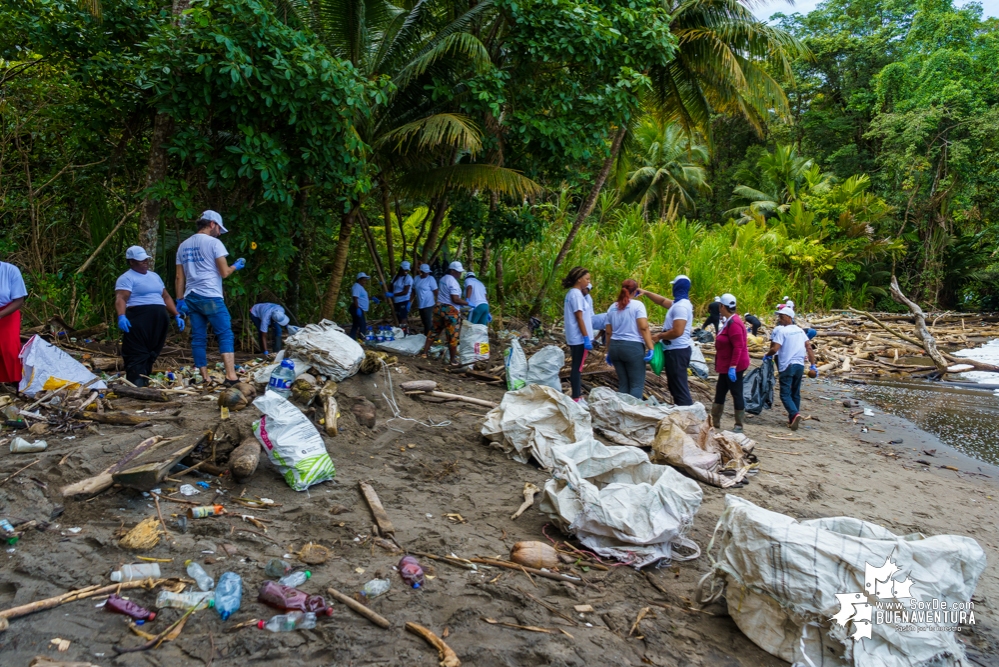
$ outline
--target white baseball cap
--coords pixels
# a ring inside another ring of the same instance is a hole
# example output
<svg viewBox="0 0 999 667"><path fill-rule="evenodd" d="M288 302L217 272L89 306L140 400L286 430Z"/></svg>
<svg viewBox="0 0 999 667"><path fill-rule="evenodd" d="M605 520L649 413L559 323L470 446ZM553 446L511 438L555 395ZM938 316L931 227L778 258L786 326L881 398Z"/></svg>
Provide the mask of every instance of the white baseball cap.
<svg viewBox="0 0 999 667"><path fill-rule="evenodd" d="M358 280L371 277L363 271L357 274L357 276L356 280Z"/></svg>
<svg viewBox="0 0 999 667"><path fill-rule="evenodd" d="M411 269L411 265L409 261L402 261L400 265L400 266L403 270L407 270L407 271Z"/></svg>
<svg viewBox="0 0 999 667"><path fill-rule="evenodd" d="M138 261L142 261L150 257L142 247L136 245L128 248L126 252L126 259Z"/></svg>
<svg viewBox="0 0 999 667"><path fill-rule="evenodd" d="M205 210L201 215L201 219L206 219L218 224L221 230L221 233L227 233L227 230L223 224L223 220L221 215L217 212L213 210Z"/></svg>
<svg viewBox="0 0 999 667"><path fill-rule="evenodd" d="M475 277L476 275L474 271L468 271L466 274L466 278L471 277Z"/></svg>
<svg viewBox="0 0 999 667"><path fill-rule="evenodd" d="M686 279L689 283L690 281L689 277L683 274L680 274L675 277L670 283L671 285L676 283L682 279Z"/></svg>
<svg viewBox="0 0 999 667"><path fill-rule="evenodd" d="M454 261L449 264L448 270L460 272L458 273L464 272L463 264L459 261Z"/></svg>
<svg viewBox="0 0 999 667"><path fill-rule="evenodd" d="M722 300L722 298L718 296L715 296L714 299L715 302L721 302Z"/></svg>
<svg viewBox="0 0 999 667"><path fill-rule="evenodd" d="M735 308L737 302L735 296L729 293L725 293L720 297L716 297L716 300L720 301L720 303L728 308Z"/></svg>
<svg viewBox="0 0 999 667"><path fill-rule="evenodd" d="M427 273L429 274L431 272L431 268L429 264L421 264L419 268L420 272Z"/></svg>
<svg viewBox="0 0 999 667"><path fill-rule="evenodd" d="M276 322L281 326L287 326L290 321L286 313L282 312L275 317Z"/></svg>
<svg viewBox="0 0 999 667"><path fill-rule="evenodd" d="M774 311L779 315L785 315L789 317L793 320L795 319L796 315L792 307L788 306L784 306Z"/></svg>

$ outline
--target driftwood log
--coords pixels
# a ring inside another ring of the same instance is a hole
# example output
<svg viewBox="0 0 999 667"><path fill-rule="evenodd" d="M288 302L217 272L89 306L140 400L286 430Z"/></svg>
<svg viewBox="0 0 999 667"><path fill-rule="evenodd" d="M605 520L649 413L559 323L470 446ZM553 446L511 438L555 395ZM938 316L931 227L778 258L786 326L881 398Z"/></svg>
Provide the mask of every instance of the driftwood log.
<svg viewBox="0 0 999 667"><path fill-rule="evenodd" d="M165 439L161 436L155 436L142 441L128 454L120 460L97 475L66 486L61 489L61 494L67 498L90 496L101 492L111 487L113 483L113 474L127 465L141 455L179 439L175 438Z"/></svg>
<svg viewBox="0 0 999 667"><path fill-rule="evenodd" d="M122 384L116 384L111 387L111 391L122 397L146 401L166 402L171 399L168 394L155 388L143 387L132 387Z"/></svg>
<svg viewBox="0 0 999 667"><path fill-rule="evenodd" d="M405 382L400 385L402 389L407 395L416 396L428 396L446 401L458 401L489 408L494 408L499 405L494 402L481 399L437 391L437 382L429 380L418 380Z"/></svg>
<svg viewBox="0 0 999 667"><path fill-rule="evenodd" d="M408 621L405 626L406 630L421 637L437 649L439 653L440 661L440 667L460 667L461 662L453 650L441 639L430 630L420 625Z"/></svg>
<svg viewBox="0 0 999 667"><path fill-rule="evenodd" d="M323 405L324 411L324 425L327 436L336 436L339 432L337 423L339 410L339 406L335 396L337 389L337 384L332 381L328 381L322 388L319 393L319 397Z"/></svg>

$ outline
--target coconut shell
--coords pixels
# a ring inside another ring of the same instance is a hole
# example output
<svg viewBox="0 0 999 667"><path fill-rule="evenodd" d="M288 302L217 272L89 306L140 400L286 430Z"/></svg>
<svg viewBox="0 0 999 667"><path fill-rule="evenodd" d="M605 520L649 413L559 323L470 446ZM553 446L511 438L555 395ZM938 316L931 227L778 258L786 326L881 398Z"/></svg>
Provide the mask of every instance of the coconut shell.
<svg viewBox="0 0 999 667"><path fill-rule="evenodd" d="M248 399L235 385L224 389L220 394L218 400L218 406L227 408L233 411L240 411L248 405Z"/></svg>
<svg viewBox="0 0 999 667"><path fill-rule="evenodd" d="M302 547L301 551L296 554L299 560L306 564L313 565L321 564L327 561L331 554L330 550L324 546L309 542Z"/></svg>
<svg viewBox="0 0 999 667"><path fill-rule="evenodd" d="M235 479L240 481L249 477L254 473L258 466L261 450L261 446L258 440L254 437L250 437L243 441L238 447L234 449L230 455L229 464L229 468Z"/></svg>
<svg viewBox="0 0 999 667"><path fill-rule="evenodd" d="M557 567L559 563L558 554L554 548L547 544L535 541L523 541L515 544L511 551L511 560L521 565L538 569Z"/></svg>
<svg viewBox="0 0 999 667"><path fill-rule="evenodd" d="M257 389L249 382L242 381L232 386L239 390L244 396L248 402L252 402L257 396Z"/></svg>

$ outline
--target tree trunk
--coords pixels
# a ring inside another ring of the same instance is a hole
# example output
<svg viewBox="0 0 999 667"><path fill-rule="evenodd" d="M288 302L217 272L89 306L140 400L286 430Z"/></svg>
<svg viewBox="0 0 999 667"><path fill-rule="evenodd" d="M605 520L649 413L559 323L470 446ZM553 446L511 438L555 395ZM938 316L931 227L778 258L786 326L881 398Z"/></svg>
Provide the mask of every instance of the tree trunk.
<svg viewBox="0 0 999 667"><path fill-rule="evenodd" d="M611 145L610 154L606 159L588 195L581 206L563 245L555 259L550 273L544 281L533 303L530 314L534 317L540 316L544 300L551 282L571 248L573 242L582 224L592 212L595 206L599 195L606 181L620 150L627 131L627 126L622 126L615 135Z"/></svg>
<svg viewBox="0 0 999 667"><path fill-rule="evenodd" d="M394 276L395 274L393 234L389 193L387 184L384 178L379 178L382 201L388 266L388 271L389 275Z"/></svg>
<svg viewBox="0 0 999 667"><path fill-rule="evenodd" d="M173 134L174 126L173 119L167 114L157 113L155 117L148 158L145 184L147 192L143 201L138 233L138 245L142 246L150 256L149 269L153 269L156 261L161 203L158 199L154 199L148 190L166 177L168 165L167 144Z"/></svg>
<svg viewBox="0 0 999 667"><path fill-rule="evenodd" d="M407 256L407 243L404 222L397 196L394 200L395 211L397 224L398 224L401 247L400 257L405 260Z"/></svg>
<svg viewBox="0 0 999 667"><path fill-rule="evenodd" d="M362 212L358 217L358 221L372 260L373 266L380 284L384 286L383 291L389 289L391 286L386 280L384 271L380 256L378 254L376 244L366 217ZM391 316L394 324L399 325L393 306L392 302L389 298L388 303ZM383 293L380 297L385 298ZM370 291L374 294L375 290Z"/></svg>
<svg viewBox="0 0 999 667"><path fill-rule="evenodd" d="M938 349L935 340L926 327L924 314L920 306L906 297L901 291L896 277L892 276L890 287L890 292L893 299L898 303L906 306L914 316L915 322L915 332L928 356L932 359L938 371L942 374L947 372L948 364Z"/></svg>
<svg viewBox="0 0 999 667"><path fill-rule="evenodd" d="M301 225L294 231L293 240L296 246L300 244L290 266L288 275L289 283L289 288L285 298L288 308L297 321L301 320L299 315L302 274L303 268L307 268L307 264L311 243L312 233L308 226L308 191L304 190L299 193L299 203L301 219Z"/></svg>
<svg viewBox="0 0 999 667"><path fill-rule="evenodd" d="M441 199L437 210L431 223L427 238L423 246L422 258L421 262L429 263L433 251L436 245L440 231L440 227L448 207L448 197L445 193Z"/></svg>
<svg viewBox="0 0 999 667"><path fill-rule="evenodd" d="M490 254L490 247L488 242L484 240L483 243L482 253L479 264L480 271L484 273L484 272L488 271L489 266Z"/></svg>
<svg viewBox="0 0 999 667"><path fill-rule="evenodd" d="M495 265L494 269L495 283L495 302L499 310L499 314L497 326L502 328L503 324L503 317L502 317L505 298L503 278L502 247L497 245L495 256Z"/></svg>
<svg viewBox="0 0 999 667"><path fill-rule="evenodd" d="M341 222L337 246L334 252L330 278L323 299L321 314L322 319L332 319L337 305L340 289L346 268L350 245L350 240L354 222L360 210L360 202L356 202L350 212L343 215Z"/></svg>
<svg viewBox="0 0 999 667"><path fill-rule="evenodd" d="M474 271L474 237L470 233L466 238L467 245L466 250L466 263L467 261L466 271Z"/></svg>
<svg viewBox="0 0 999 667"><path fill-rule="evenodd" d="M452 223L445 232L441 238L434 252L428 261L431 264L436 261L445 247L452 232L455 228L455 224Z"/></svg>

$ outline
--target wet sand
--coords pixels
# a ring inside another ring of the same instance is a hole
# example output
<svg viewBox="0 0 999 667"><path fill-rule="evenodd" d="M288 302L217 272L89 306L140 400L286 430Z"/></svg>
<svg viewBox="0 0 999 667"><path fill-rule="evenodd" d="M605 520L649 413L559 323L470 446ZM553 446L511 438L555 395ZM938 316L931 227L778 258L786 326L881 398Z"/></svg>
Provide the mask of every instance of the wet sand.
<svg viewBox="0 0 999 667"><path fill-rule="evenodd" d="M651 586L645 575L625 566L583 573L587 584L567 584L497 569L466 570L421 559L432 578L422 590L406 589L392 568L400 557L372 543L372 517L358 490L358 481L369 481L379 494L404 547L442 555L508 557L511 546L521 540L566 539L534 507L512 522L525 481L542 487L548 475L532 466L519 464L485 445L479 433L485 409L458 403L430 404L396 394L404 417L452 424L436 429L390 417L382 375L358 376L341 383L341 434L325 441L337 469L336 481L294 493L266 460L247 483L203 476L226 497L241 493L273 499L280 507L254 512L229 503L230 516L191 521L185 534L176 530L143 556L174 559L161 565L164 576L183 576L183 560L197 558L215 578L230 569L244 580L242 608L224 624L213 610L197 612L177 640L145 652L116 655L114 647L134 647L144 642L128 629L125 618L95 607L97 600L83 600L14 620L0 636L0 664L24 666L36 655L115 666L246 665L438 665L437 652L402 628L407 621L421 623L446 639L466 666L664 665L749 666L786 665L751 643L717 605L702 613L685 610L709 562L708 556L650 571L666 594ZM762 472L735 493L764 507L801 519L845 515L879 523L896 533L957 534L975 537L990 558L975 595L977 625L961 637L975 665L999 665L999 581L995 566L999 536L999 469L958 454L901 418L881 414L853 419L841 402L853 388L821 380L804 382L804 413L816 417L791 434L780 406L748 421L746 433L758 442ZM64 505L46 532L32 532L0 556L0 608L12 607L88 585L109 583L108 572L135 557L117 545L116 532L156 513L150 500L133 491L114 489L86 502L62 501L57 488L101 471L145 437L211 428L219 417L213 401L183 398L185 422L141 429L101 426L100 433L69 440L49 437L50 449L40 455L0 453L0 480L37 457L42 461L0 487L0 516L48 520ZM311 540L331 548L333 555L302 588L313 594L332 586L350 596L376 575L390 578L393 588L370 605L393 623L384 631L336 603L335 614L312 630L276 635L252 627L227 633L234 624L279 613L255 601L267 560L287 554ZM393 379L435 379L444 391L500 401L502 389L444 373L436 362L405 360ZM726 491L702 485L705 497L690 537L705 549L723 506ZM352 397L366 397L378 407L374 430L358 425L348 406ZM269 540L238 530L250 526L238 517L244 511L267 521ZM165 609L145 630L158 633L182 612ZM245 435L258 412L251 407L233 416ZM488 624L483 618L552 630L544 633ZM132 591L130 598L151 607L155 592ZM574 620L573 625L529 598L530 593ZM72 641L67 651L58 654L50 642L55 636ZM572 607L585 603L596 611L580 615ZM185 506L165 503L164 512L179 513ZM629 633L641 609L652 611ZM148 407L120 400L132 410ZM723 426L731 426L731 405Z"/></svg>

